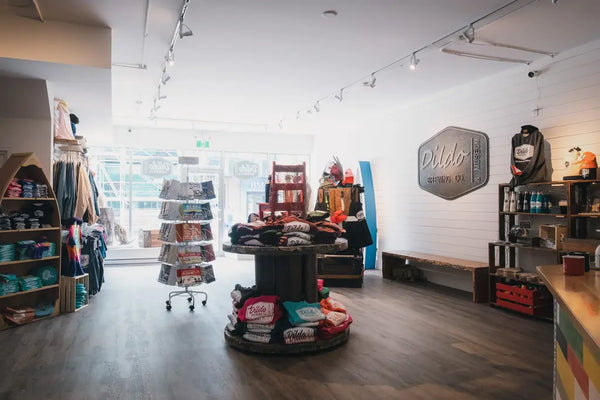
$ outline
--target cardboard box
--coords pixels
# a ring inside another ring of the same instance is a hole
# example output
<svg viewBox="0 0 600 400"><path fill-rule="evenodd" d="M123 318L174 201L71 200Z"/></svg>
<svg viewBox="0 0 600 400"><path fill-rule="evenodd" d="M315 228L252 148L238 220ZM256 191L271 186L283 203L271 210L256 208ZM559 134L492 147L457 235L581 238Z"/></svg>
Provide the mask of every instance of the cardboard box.
<svg viewBox="0 0 600 400"><path fill-rule="evenodd" d="M138 234L138 242L139 246L143 248L156 247L160 247L162 243L159 237L159 230L140 230Z"/></svg>
<svg viewBox="0 0 600 400"><path fill-rule="evenodd" d="M561 250L563 242L567 235L567 227L562 225L540 225L539 227L540 247L545 247L557 250Z"/></svg>

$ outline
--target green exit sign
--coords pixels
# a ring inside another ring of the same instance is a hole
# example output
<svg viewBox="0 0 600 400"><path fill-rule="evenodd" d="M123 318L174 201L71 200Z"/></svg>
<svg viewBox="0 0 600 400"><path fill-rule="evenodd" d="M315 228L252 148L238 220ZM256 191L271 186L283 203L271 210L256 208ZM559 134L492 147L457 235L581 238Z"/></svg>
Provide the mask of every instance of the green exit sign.
<svg viewBox="0 0 600 400"><path fill-rule="evenodd" d="M196 143L196 147L199 148L204 148L208 149L210 147L210 143L209 140L197 140Z"/></svg>

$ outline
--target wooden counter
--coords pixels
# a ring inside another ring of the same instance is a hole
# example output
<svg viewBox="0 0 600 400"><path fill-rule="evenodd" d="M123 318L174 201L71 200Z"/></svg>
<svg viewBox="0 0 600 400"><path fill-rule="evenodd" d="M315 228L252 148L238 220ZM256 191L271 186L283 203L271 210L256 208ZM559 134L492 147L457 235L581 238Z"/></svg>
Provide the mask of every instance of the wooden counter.
<svg viewBox="0 0 600 400"><path fill-rule="evenodd" d="M600 398L600 271L591 271L582 276L571 276L563 274L562 265L546 265L536 267L539 273L554 297L555 305L555 344L554 348L555 358L555 397L563 400L581 398L579 394L583 394L587 398Z"/></svg>

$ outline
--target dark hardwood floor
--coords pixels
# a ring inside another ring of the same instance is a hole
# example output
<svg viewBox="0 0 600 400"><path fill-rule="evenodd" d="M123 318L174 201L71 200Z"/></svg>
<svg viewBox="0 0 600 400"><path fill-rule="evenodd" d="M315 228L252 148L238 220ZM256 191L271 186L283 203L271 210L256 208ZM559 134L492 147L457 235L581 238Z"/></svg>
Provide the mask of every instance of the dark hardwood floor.
<svg viewBox="0 0 600 400"><path fill-rule="evenodd" d="M334 350L310 355L290 356L264 356L239 352L225 344L223 333L231 307L229 293L235 283L253 284L253 262L220 257L214 265L217 282L199 287L210 293L206 307L198 303L194 312L189 312L185 298L174 299L172 311L166 312L164 303L170 288L157 283L159 265L142 266L106 267L106 284L86 309L15 329L0 332L0 400L49 399L339 399L452 399L545 400L551 398L552 378L552 323L530 319L481 304L472 303L469 294L432 286L383 281L378 271L367 272L363 288L332 288L333 297L345 303L354 320L349 342Z"/></svg>

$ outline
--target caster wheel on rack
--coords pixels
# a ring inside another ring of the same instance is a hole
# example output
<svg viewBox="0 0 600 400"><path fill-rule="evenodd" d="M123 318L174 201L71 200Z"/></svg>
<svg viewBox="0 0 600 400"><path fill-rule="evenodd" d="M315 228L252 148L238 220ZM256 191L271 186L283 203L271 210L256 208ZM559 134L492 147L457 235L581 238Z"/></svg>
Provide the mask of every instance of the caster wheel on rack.
<svg viewBox="0 0 600 400"><path fill-rule="evenodd" d="M194 305L190 305L189 308L192 312L195 308L195 306Z"/></svg>
<svg viewBox="0 0 600 400"><path fill-rule="evenodd" d="M186 299L188 300L186 301L191 302L193 300L192 297L190 297Z"/></svg>
<svg viewBox="0 0 600 400"><path fill-rule="evenodd" d="M202 303L203 306L205 306L207 301L205 300L203 300Z"/></svg>
<svg viewBox="0 0 600 400"><path fill-rule="evenodd" d="M167 311L170 311L172 307L171 305L167 305L166 308Z"/></svg>

